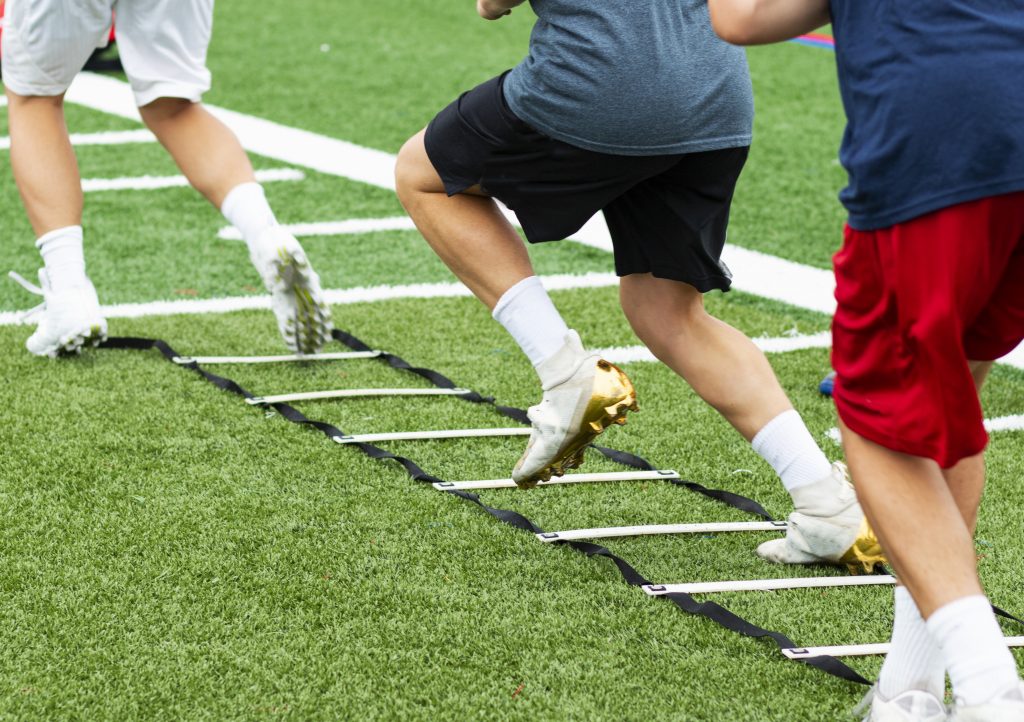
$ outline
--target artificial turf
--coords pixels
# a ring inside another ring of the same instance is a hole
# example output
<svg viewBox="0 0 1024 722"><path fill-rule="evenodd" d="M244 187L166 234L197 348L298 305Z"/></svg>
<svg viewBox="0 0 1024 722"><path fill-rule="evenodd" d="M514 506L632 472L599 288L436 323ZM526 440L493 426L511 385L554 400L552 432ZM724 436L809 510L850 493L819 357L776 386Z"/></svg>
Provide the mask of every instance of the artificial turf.
<svg viewBox="0 0 1024 722"><path fill-rule="evenodd" d="M842 718L862 690L782 658L771 643L741 638L627 586L610 564L541 543L455 498L409 480L396 463L375 462L217 389L152 352L104 350L55 362L31 357L22 349L30 327L0 326L0 377L9 389L0 434L0 719L539 719L820 720ZM526 46L529 10L492 25L474 18L472 3L318 0L263 6L220 0L211 55L212 103L392 152L458 92L516 62ZM754 148L737 195L730 241L824 268L837 242L843 215L834 197L844 178L833 158L842 126L829 52L783 45L750 51L759 112ZM86 217L88 267L106 303L258 294L243 244L216 238L224 219L188 189L88 194ZM534 373L508 337L471 298L366 302L334 307L336 323L364 339L509 404L525 408L539 397ZM779 518L789 511L788 496L746 443L664 366L638 362L625 367L639 388L642 411L602 439L701 483L753 496ZM485 502L521 511L546 529L750 518L669 484L647 482L482 492ZM838 589L719 595L725 606L804 645L885 641L891 621L891 591ZM978 527L981 575L997 605L1024 611L1020 497L1024 472L1024 432L995 433L988 455L991 480ZM752 552L770 533L622 539L607 544L651 579L664 582L833 574L765 565ZM303 240L326 285L333 288L452 280L414 232L383 232ZM296 404L306 414L353 432L511 425L492 410L456 399L380 399ZM188 354L280 353L280 342L268 312L111 320L111 334L162 338ZM399 215L401 208L387 191L309 171L305 182L267 184L268 195L285 223ZM217 368L255 393L424 383L374 360L315 365ZM387 444L441 478L456 479L505 477L524 443L513 439ZM770 356L782 383L829 455L840 454L825 433L836 423L833 407L814 388L828 366L827 350L808 350ZM752 336L824 331L827 317L733 292L708 296L710 310ZM591 347L634 344L612 288L557 291L555 301ZM83 177L174 173L155 145L81 149ZM0 174L1 265L29 274L38 262L8 169ZM611 270L609 254L566 242L533 250L542 274ZM983 400L989 417L1024 413L1024 373L1001 366L994 373ZM136 127L125 121L72 107L68 123L80 132ZM26 308L33 302L14 285L0 285L0 309ZM880 661L869 657L850 664L870 678ZM595 454L586 469L618 470Z"/></svg>

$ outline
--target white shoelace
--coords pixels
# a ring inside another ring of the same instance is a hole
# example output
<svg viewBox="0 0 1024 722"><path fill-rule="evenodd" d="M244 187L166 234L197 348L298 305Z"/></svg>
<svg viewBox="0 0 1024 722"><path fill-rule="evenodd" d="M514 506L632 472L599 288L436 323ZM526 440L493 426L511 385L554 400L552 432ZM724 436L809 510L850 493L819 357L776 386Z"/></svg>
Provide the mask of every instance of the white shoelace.
<svg viewBox="0 0 1024 722"><path fill-rule="evenodd" d="M12 270L8 272L8 277L24 288L28 292L38 296L44 296L43 289L32 283L16 272ZM46 309L46 301L36 306L21 313L18 318L22 321L26 321Z"/></svg>

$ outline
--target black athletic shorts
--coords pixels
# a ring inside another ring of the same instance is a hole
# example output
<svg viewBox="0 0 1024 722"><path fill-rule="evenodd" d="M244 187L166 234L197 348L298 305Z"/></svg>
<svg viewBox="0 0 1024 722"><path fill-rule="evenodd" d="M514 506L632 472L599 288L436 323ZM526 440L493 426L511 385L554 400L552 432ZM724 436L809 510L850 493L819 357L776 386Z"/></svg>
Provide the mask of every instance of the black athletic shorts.
<svg viewBox="0 0 1024 722"><path fill-rule="evenodd" d="M428 126L425 137L426 152L451 196L478 185L484 193L499 199L515 212L528 240L533 243L564 239L577 231L594 215L603 209L612 236L616 273L620 276L641 272L690 284L702 292L729 289L732 275L721 259L734 187L748 154L749 147L660 156L626 156L594 152L555 140L533 129L511 112L503 96L504 74L465 93L438 114Z"/></svg>

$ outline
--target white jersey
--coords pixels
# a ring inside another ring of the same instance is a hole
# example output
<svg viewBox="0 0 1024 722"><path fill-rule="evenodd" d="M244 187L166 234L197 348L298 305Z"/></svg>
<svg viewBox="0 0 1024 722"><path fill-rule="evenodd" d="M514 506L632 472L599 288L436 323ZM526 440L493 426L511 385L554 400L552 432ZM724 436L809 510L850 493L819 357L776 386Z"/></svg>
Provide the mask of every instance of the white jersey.
<svg viewBox="0 0 1024 722"><path fill-rule="evenodd" d="M212 31L213 0L6 0L2 52L2 69L4 85L19 96L56 96L64 93L95 49L106 46L113 18L116 13L116 32L120 57L139 106L146 105L161 97L185 98L197 103L210 86L210 74L206 67L206 55Z"/></svg>

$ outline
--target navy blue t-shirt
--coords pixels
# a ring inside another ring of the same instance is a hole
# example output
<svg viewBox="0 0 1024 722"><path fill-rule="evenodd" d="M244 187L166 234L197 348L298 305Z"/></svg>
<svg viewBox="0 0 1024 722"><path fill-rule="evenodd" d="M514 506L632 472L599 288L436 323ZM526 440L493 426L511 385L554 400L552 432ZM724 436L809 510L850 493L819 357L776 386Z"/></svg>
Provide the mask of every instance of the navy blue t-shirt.
<svg viewBox="0 0 1024 722"><path fill-rule="evenodd" d="M848 120L839 157L849 174L849 184L839 196L849 213L849 225L860 230L882 229L944 207L984 197L1024 190L1024 0L830 0L841 93Z"/></svg>

